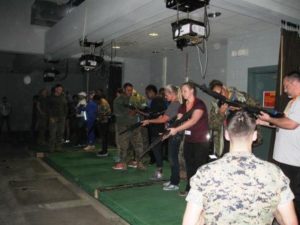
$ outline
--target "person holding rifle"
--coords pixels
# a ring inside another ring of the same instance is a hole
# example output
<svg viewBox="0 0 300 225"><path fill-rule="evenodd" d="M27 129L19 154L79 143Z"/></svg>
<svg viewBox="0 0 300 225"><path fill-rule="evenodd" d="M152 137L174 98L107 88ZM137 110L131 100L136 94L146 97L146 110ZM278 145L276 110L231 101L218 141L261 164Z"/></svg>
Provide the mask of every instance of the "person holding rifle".
<svg viewBox="0 0 300 225"><path fill-rule="evenodd" d="M284 111L285 117L281 118L274 118L267 114L262 111L257 122L258 124L271 127L276 128L276 137L274 147L273 158L291 182L290 186L295 195L295 201L294 199L298 220L300 217L300 144L299 140L300 136L300 72L294 71L286 75L283 81L284 91L289 97L291 99L287 105Z"/></svg>
<svg viewBox="0 0 300 225"><path fill-rule="evenodd" d="M209 115L209 119L210 129L212 129L212 133L214 145L214 151L219 157L223 155L229 151L229 142L224 139L224 123L226 116L230 110L237 110L238 108L233 107L223 103L219 101L213 101ZM238 101L244 103L250 106L259 107L259 103L251 97L246 93L239 90L233 87L226 87L221 81L217 80L212 80L209 84L209 88L210 90L223 96L228 100L233 101L231 102ZM254 145L262 144L262 138L260 130L258 128L258 138Z"/></svg>
<svg viewBox="0 0 300 225"><path fill-rule="evenodd" d="M164 114L154 119L147 119L142 122L142 126L146 126L150 124L165 124L166 129L170 123L175 122L170 120L176 116L178 112L178 110L182 103L182 97L180 88L173 85L168 85L164 88L165 92L165 97L169 104L167 109ZM168 143L168 152L169 160L171 168L171 174L170 181L164 183L163 190L168 191L177 190L179 189L178 185L180 181L180 177L179 173L180 169L178 156L180 143L182 139L182 134L178 134L170 137ZM162 164L162 159L160 154L160 159ZM163 171L157 171L161 173Z"/></svg>
<svg viewBox="0 0 300 225"><path fill-rule="evenodd" d="M185 103L179 108L178 119L180 119L183 115L192 110L193 112L189 120L185 121L179 127L170 128L170 135L173 136L182 131L184 131L185 138L184 143L184 156L186 164L187 179L187 183L186 187L184 191L179 194L185 197L190 189L190 179L196 172L198 168L208 162L209 147L208 136L209 131L208 128L208 114L206 106L204 102L200 99L196 97L197 91L194 83L190 82L185 82L181 87L182 94L184 99L185 99Z"/></svg>
<svg viewBox="0 0 300 225"><path fill-rule="evenodd" d="M130 105L130 99L133 94L133 85L130 83L125 83L123 86L124 93L122 93L119 97L114 100L113 105L114 113L116 117L116 122L117 128L116 132L118 136L118 140L120 148L120 162L117 162L113 167L114 170L127 170L127 152L130 142L134 148L137 161L137 169L145 169L143 163L139 160L141 155L143 152L143 142L140 127L133 129L128 132L124 132L122 135L118 135L120 131L126 130L133 124L137 123L138 119L139 119L135 110L128 108L127 105Z"/></svg>

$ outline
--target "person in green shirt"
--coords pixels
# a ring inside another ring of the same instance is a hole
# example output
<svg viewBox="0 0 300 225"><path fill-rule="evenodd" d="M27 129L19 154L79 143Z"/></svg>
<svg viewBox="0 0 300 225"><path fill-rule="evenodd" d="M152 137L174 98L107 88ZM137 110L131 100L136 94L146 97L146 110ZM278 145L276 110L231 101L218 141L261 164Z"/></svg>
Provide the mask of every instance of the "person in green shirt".
<svg viewBox="0 0 300 225"><path fill-rule="evenodd" d="M126 130L130 126L138 122L139 118L135 110L133 110L128 107L131 103L130 101L133 94L133 85L130 83L125 83L123 86L124 93L122 94L114 100L113 105L114 113L116 117L116 135L118 135L118 140L120 148L120 162L116 163L113 169L118 170L127 170L127 152L130 142L134 149L137 162L137 168L141 169L145 169L144 165L139 160L143 152L143 142L141 133L141 129L140 127L131 131L125 133L119 136L119 132Z"/></svg>
<svg viewBox="0 0 300 225"><path fill-rule="evenodd" d="M64 130L65 128L65 121L68 111L67 101L63 93L63 86L59 84L58 84L54 87L54 91L53 93L48 99L47 106L49 118L49 150L52 151L60 151L62 146Z"/></svg>

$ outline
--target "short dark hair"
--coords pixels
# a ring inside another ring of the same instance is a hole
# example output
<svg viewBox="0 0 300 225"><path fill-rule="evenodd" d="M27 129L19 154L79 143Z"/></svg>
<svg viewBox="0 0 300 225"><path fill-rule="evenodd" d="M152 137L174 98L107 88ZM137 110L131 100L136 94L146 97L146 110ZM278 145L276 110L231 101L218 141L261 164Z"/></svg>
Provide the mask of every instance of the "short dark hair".
<svg viewBox="0 0 300 225"><path fill-rule="evenodd" d="M124 90L125 89L128 87L133 87L133 85L131 83L127 82L123 85Z"/></svg>
<svg viewBox="0 0 300 225"><path fill-rule="evenodd" d="M252 116L247 112L242 110L237 110L239 111L235 111L231 112L227 118L227 124L226 128L230 137L246 137L253 133L255 131L256 125L256 121L254 117Z"/></svg>
<svg viewBox="0 0 300 225"><path fill-rule="evenodd" d="M222 87L223 85L224 84L220 81L215 79L213 80L209 83L209 89L212 90L217 86L218 86Z"/></svg>
<svg viewBox="0 0 300 225"><path fill-rule="evenodd" d="M95 101L97 101L101 100L101 96L97 94L96 93L93 97L94 102Z"/></svg>
<svg viewBox="0 0 300 225"><path fill-rule="evenodd" d="M123 89L122 88L118 88L116 91L117 93L122 94L123 93Z"/></svg>
<svg viewBox="0 0 300 225"><path fill-rule="evenodd" d="M153 91L156 95L158 92L157 87L154 85L151 84L149 85L144 89L147 91Z"/></svg>
<svg viewBox="0 0 300 225"><path fill-rule="evenodd" d="M54 87L55 89L59 87L63 88L62 84L56 84Z"/></svg>
<svg viewBox="0 0 300 225"><path fill-rule="evenodd" d="M295 79L299 81L300 83L300 72L298 71L293 71L289 72L286 76L285 74L285 78L291 79Z"/></svg>

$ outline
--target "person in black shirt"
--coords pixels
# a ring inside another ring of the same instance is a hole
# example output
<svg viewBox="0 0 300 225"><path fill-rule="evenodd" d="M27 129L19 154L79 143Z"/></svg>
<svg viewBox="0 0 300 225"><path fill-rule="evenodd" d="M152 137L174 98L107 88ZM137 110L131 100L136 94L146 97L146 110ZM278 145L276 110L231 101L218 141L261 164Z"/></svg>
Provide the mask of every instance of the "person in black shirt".
<svg viewBox="0 0 300 225"><path fill-rule="evenodd" d="M157 113L162 112L166 110L165 102L163 98L160 96L158 96L158 92L156 87L153 85L148 85L145 90L146 95L149 100L149 111L152 113ZM152 149L155 158L156 164L157 169L154 175L150 179L154 180L158 180L162 179L163 155L162 157L162 144L159 144ZM150 142L154 140L159 137L160 133L164 132L164 124L150 124L149 127L150 138ZM159 117L157 116L155 117L151 117L154 118Z"/></svg>

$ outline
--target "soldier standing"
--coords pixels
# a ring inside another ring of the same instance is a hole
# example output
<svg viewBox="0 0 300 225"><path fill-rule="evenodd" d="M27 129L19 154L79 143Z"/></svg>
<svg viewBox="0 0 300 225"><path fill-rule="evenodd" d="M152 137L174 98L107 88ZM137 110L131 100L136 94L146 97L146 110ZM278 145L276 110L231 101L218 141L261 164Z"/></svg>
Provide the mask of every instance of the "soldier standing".
<svg viewBox="0 0 300 225"><path fill-rule="evenodd" d="M246 112L242 111L238 111L228 119L225 134L226 139L230 141L230 152L225 154L222 158L199 168L196 174L191 178L191 189L186 199L188 201L183 221L183 225L197 224L230 224L234 225L249 224L253 224L262 225L271 224L275 216L279 224L285 224L294 225L298 224L293 204L293 200L294 196L289 186L289 180L277 166L271 163L262 160L256 157L252 153L252 143L257 137L257 132L255 131L256 123L255 119ZM201 223L196 222L203 221Z"/></svg>
<svg viewBox="0 0 300 225"><path fill-rule="evenodd" d="M117 128L116 132L118 133L128 128L129 126L138 122L138 117L136 112L127 107L130 103L130 99L133 93L133 85L130 83L126 83L123 85L124 93L114 100L113 107L116 118L116 122ZM143 164L139 160L141 155L143 151L143 142L140 127L133 130L125 133L121 135L118 135L118 140L120 147L120 162L116 163L113 169L118 170L127 170L127 152L130 143L131 143L135 151L136 158L138 162L137 163L137 167L140 169L144 169Z"/></svg>
<svg viewBox="0 0 300 225"><path fill-rule="evenodd" d="M65 128L65 120L68 112L67 101L63 93L63 86L59 84L58 84L54 87L52 95L49 97L48 102L49 127L49 149L51 152L54 151L60 151L62 146L64 130Z"/></svg>
<svg viewBox="0 0 300 225"><path fill-rule="evenodd" d="M230 110L237 110L233 109L226 104L222 104L214 101L212 104L209 116L210 125L210 129L212 130L213 139L214 143L214 152L219 156L221 156L229 151L229 145L228 141L224 140L224 123L226 116ZM228 87L224 86L222 82L218 80L212 80L209 85L210 89L215 92L222 95L231 101L237 101L245 103L251 106L255 106L256 108L260 104L246 93L241 91L240 91L233 87ZM261 143L262 141L260 130L258 130L258 138L255 144L257 145Z"/></svg>
<svg viewBox="0 0 300 225"><path fill-rule="evenodd" d="M45 145L46 143L46 133L48 124L47 105L48 92L47 88L45 88L41 90L39 94L37 103L36 107L37 111L37 133L38 131L37 138L37 144L41 145Z"/></svg>

